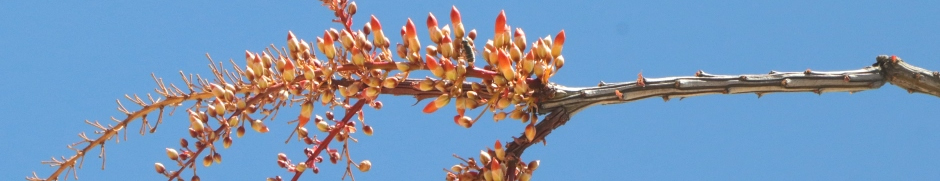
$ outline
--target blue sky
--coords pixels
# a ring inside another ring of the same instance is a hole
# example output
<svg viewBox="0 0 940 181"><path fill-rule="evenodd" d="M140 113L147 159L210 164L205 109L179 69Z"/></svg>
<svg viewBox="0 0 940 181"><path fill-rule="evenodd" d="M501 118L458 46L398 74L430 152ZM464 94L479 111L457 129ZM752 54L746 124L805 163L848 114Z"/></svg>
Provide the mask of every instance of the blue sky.
<svg viewBox="0 0 940 181"><path fill-rule="evenodd" d="M548 137L548 146L535 146L526 151L524 160L541 159L542 165L533 178L549 180L940 180L940 126L937 97L909 93L890 84L880 89L853 94L837 93L819 95L808 93L769 94L759 99L754 94L705 96L664 102L657 98L625 104L592 107L574 116L571 121ZM504 8L511 26L524 28L530 40L566 30L565 66L552 81L568 86L593 86L599 81L614 82L634 80L641 70L646 77L693 75L698 69L717 74L752 74L781 71L857 69L872 64L877 54L896 54L915 65L940 71L940 15L936 11L940 3L925 1L802 1L768 2L738 1L704 2L671 1L643 2L623 1L595 2L565 1L525 2L361 1L355 23L358 28L374 13L392 33L410 17L421 23L430 11L445 21L451 5L458 5L467 28L477 28L481 37L490 37L495 17ZM0 169L3 180L21 179L34 171L43 176L53 171L38 161L73 153L64 146L78 140L77 133L94 131L83 120L109 121L110 116L121 117L113 102L125 94L145 94L154 91L150 72L179 85L178 72L209 74L204 53L209 53L217 60L233 59L241 65L244 50L259 51L271 44L283 47L288 29L309 41L334 25L331 14L316 1L266 2L50 2L0 2L0 52L5 66L0 66L0 110L7 118L0 139L5 154ZM412 98L384 96L385 109L366 111L367 121L377 130L374 137L359 136L359 143L352 145L352 158L372 160L373 171L355 174L358 180L443 180L443 169L460 162L450 155L474 156L497 140L520 135L524 123L481 121L468 130L452 123L453 110L444 109L434 114L423 114ZM81 180L162 180L153 170L153 162L169 163L163 148L177 146L179 138L187 136L185 116L168 117L155 134L136 135L140 122L132 123L126 141L107 143L107 169L102 172L97 150L90 153L79 173ZM291 176L276 165L276 153L285 152L294 160L301 159L303 144L283 142L292 127L286 118L270 123L272 132L264 134L250 132L222 152L224 163L197 169L204 180L258 180L276 175ZM305 174L303 180L340 179L344 165L323 165L319 175ZM426 32L418 29L426 43ZM296 114L296 109L282 114Z"/></svg>

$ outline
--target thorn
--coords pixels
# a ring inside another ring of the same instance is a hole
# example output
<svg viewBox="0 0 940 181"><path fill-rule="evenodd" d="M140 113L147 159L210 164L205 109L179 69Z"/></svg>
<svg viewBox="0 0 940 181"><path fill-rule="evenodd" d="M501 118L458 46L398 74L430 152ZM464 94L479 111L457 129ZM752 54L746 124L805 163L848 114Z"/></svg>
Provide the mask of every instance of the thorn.
<svg viewBox="0 0 940 181"><path fill-rule="evenodd" d="M703 70L698 70L695 74L696 77L703 77L705 73L704 72Z"/></svg>
<svg viewBox="0 0 940 181"><path fill-rule="evenodd" d="M623 95L619 90L615 90L615 94L618 98L619 100L623 100Z"/></svg>
<svg viewBox="0 0 940 181"><path fill-rule="evenodd" d="M912 94L916 91L912 89L911 89L907 89L907 90L909 94ZM893 55L892 57L894 57Z"/></svg>
<svg viewBox="0 0 940 181"><path fill-rule="evenodd" d="M662 98L664 102L667 102L671 99L667 96L662 96Z"/></svg>
<svg viewBox="0 0 940 181"><path fill-rule="evenodd" d="M729 94L730 92L730 88L725 88L722 93L725 94Z"/></svg>
<svg viewBox="0 0 940 181"><path fill-rule="evenodd" d="M789 79L785 79L781 81L781 86L786 87L789 81Z"/></svg>
<svg viewBox="0 0 940 181"><path fill-rule="evenodd" d="M822 88L818 88L812 91L818 95L821 95L822 93Z"/></svg>
<svg viewBox="0 0 940 181"><path fill-rule="evenodd" d="M895 55L892 55L890 58L891 62L895 64L897 64L900 59Z"/></svg>
<svg viewBox="0 0 940 181"><path fill-rule="evenodd" d="M639 74L638 72L637 85L641 87L645 87L646 85L646 81L644 77L642 76L642 72L640 72Z"/></svg>
<svg viewBox="0 0 940 181"><path fill-rule="evenodd" d="M850 80L850 76L846 75L844 75L844 82L848 83L849 81L850 83L851 78Z"/></svg>
<svg viewBox="0 0 940 181"><path fill-rule="evenodd" d="M687 97L680 97L679 101L681 101Z"/></svg>
<svg viewBox="0 0 940 181"><path fill-rule="evenodd" d="M601 87L606 85L608 84L603 81L600 81L598 85L598 87Z"/></svg>
<svg viewBox="0 0 940 181"><path fill-rule="evenodd" d="M762 97L763 95L763 93L754 93L756 94L758 99Z"/></svg>
<svg viewBox="0 0 940 181"><path fill-rule="evenodd" d="M812 74L812 70L808 68L808 70L807 68L804 72L805 75L811 75Z"/></svg>

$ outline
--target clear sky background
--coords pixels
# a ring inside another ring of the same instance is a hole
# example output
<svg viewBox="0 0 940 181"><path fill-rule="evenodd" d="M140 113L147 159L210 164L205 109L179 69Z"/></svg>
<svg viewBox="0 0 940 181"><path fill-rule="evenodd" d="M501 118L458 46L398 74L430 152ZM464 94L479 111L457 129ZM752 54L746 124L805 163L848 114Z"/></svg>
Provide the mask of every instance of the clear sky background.
<svg viewBox="0 0 940 181"><path fill-rule="evenodd" d="M911 94L890 84L880 89L853 94L833 93L818 95L810 93L769 94L759 99L754 94L705 96L667 102L651 99L625 104L592 107L574 116L571 121L548 137L548 146L535 146L526 151L524 160L541 159L542 165L533 178L543 180L940 180L940 98L921 94ZM600 81L615 82L635 80L641 70L646 77L689 76L700 70L717 74L759 74L771 71L836 70L858 69L873 63L878 54L896 54L915 65L940 71L940 3L925 1L872 2L868 1L797 1L775 2L731 1L711 2L657 1L653 3L626 1L590 2L564 0L499 2L493 1L361 1L354 26L361 27L372 13L380 18L393 42L399 42L397 30L410 16L422 27L429 11L446 23L451 5L458 5L467 27L479 30L479 44L492 35L494 19L501 9L506 10L510 26L524 28L530 40L566 30L568 39L564 53L568 64L551 80L569 86L594 86ZM123 117L113 101L127 94L143 95L154 90L151 72L179 85L178 72L209 74L205 52L217 60L233 59L243 65L244 50L260 51L272 44L283 47L288 29L309 41L336 24L329 22L333 15L315 1L266 2L57 2L0 2L0 92L0 112L6 117L0 135L2 180L20 180L34 172L44 177L54 170L39 163L53 156L73 155L65 146L78 140L77 133L95 131L82 120L109 122L109 116ZM366 109L366 119L376 130L376 136L358 136L360 142L351 146L354 160L370 159L374 166L369 173L354 172L358 180L439 180L446 175L440 170L461 162L450 155L474 156L497 140L519 136L525 125L514 121L495 123L486 119L468 130L452 123L453 109L443 109L432 115L422 113L412 98L385 96L383 110ZM153 169L153 162L169 163L163 148L177 147L180 137L187 137L185 116L168 117L155 134L138 135L139 121L132 123L126 141L107 143L107 169L102 171L97 149L89 154L79 174L81 180L163 180ZM204 180L258 180L277 175L292 176L276 166L276 153L285 152L294 160L302 159L304 145L297 142L283 144L293 125L284 124L293 116L278 117L266 135L250 131L230 148L221 151L224 163L197 169ZM323 164L319 175L304 174L303 180L338 180L346 166ZM418 28L423 42L430 43L424 30ZM297 115L297 107L282 115Z"/></svg>

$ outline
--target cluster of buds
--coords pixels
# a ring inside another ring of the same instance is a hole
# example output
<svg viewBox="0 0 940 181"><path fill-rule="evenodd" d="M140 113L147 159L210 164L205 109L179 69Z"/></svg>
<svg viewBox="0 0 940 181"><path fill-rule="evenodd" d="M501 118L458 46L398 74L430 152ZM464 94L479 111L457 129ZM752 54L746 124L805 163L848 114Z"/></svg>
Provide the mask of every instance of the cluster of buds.
<svg viewBox="0 0 940 181"><path fill-rule="evenodd" d="M535 111L536 101L534 95L540 85L546 85L548 81L564 64L564 58L561 54L565 40L565 34L563 30L553 38L549 36L539 38L529 46L522 28L516 28L514 33L506 22L506 16L504 11L497 16L494 37L488 40L483 48L483 55L486 65L481 67L474 65L473 41L476 37L475 29L465 35L459 12L454 6L451 11L451 24L440 28L436 17L429 13L427 20L427 26L430 38L434 44L426 46L424 55L419 55L420 43L416 36L415 24L409 19L401 32L405 43L398 46L399 57L407 59L409 62L398 62L397 67L404 73L415 69L415 64L430 71L433 77L428 77L414 84L414 88L423 91L438 91L443 93L424 107L423 112L431 113L450 103L451 98L456 100L456 109L458 114L453 118L456 124L469 128L477 121L465 115L466 109L473 109L483 106L494 113L493 118L497 122L508 117L528 123L525 136L532 142L535 135L534 125L537 119ZM483 80L479 82L467 82L469 77L476 77ZM378 22L374 15L373 22ZM450 27L454 27L453 35ZM458 39L465 41L452 41ZM374 28L377 23L372 23Z"/></svg>
<svg viewBox="0 0 940 181"><path fill-rule="evenodd" d="M535 141L536 105L536 93L565 64L561 52L566 37L563 30L554 37L548 36L528 43L522 28L510 29L503 11L497 16L494 37L487 40L481 51L484 61L476 61L476 30L466 31L457 7L451 7L450 24L440 24L434 14L429 13L426 22L431 45L422 46L415 23L410 19L399 29L403 42L395 45L395 52L402 61L393 60L391 45L380 21L374 16L360 29L353 29L351 15L356 14L357 6L347 1L324 1L336 13L336 21L343 24L344 28L326 30L313 41L309 42L288 31L286 52L276 49L257 52L245 50L246 66L237 68L237 75L212 69L219 81L212 83L202 79L203 90L214 95L211 99L199 100L198 105L188 110L191 137L196 139L197 152L210 149L203 158L204 167L221 161L221 156L211 144L221 139L225 148L232 146L232 133L241 138L246 132L246 124L260 134L270 131L263 120L274 117L281 106L300 104L301 112L297 117L294 131L303 142L315 148L304 150L309 160L294 164L282 154L278 154L278 165L292 172L302 173L309 168L316 174L319 170L314 164L324 160L318 153L325 151L334 165L343 158L339 151L327 147L330 141L347 142L358 129L367 135L373 135L374 128L365 124L361 108L365 100L372 108L381 109L382 103L376 100L381 93L412 88L436 97L424 107L423 112L432 113L454 101L457 113L453 122L468 129L479 119L467 115L465 111L483 107L483 112L492 112L495 121L511 118L527 123L524 136L530 141ZM456 179L475 178L502 181L509 166L519 167L518 178L526 178L535 169L525 165L507 165L506 152L498 141L495 150L482 151L479 165L473 158L464 165L456 166L450 174ZM332 112L326 111L325 118L313 113L316 102L331 110L337 107L346 109L347 116L340 120L334 119ZM185 152L179 153L173 149L166 149L170 159L178 161L199 157L183 145ZM427 69L432 75L422 80L408 79L409 72ZM324 141L311 135L307 127L312 118L317 130L328 135ZM371 162L366 160L354 165L363 173L371 169ZM355 121L350 120L351 114L358 114L360 129ZM165 168L158 162L157 171L166 174ZM351 99L359 101L355 106L350 106ZM231 84L224 81L226 77L232 79ZM319 60L315 52L322 54ZM260 113L262 117L251 118ZM410 88L404 82L412 83Z"/></svg>
<svg viewBox="0 0 940 181"><path fill-rule="evenodd" d="M462 159L464 163L452 166L450 170L444 169L447 171L446 180L450 181L471 180L502 181L506 180L509 169L508 161L501 143L497 140L495 145L495 149L489 149L485 151L481 150L477 162L476 158ZM538 168L539 160L535 160L526 164L523 162L518 162L514 167L515 170L512 181L528 181L532 178L532 173Z"/></svg>

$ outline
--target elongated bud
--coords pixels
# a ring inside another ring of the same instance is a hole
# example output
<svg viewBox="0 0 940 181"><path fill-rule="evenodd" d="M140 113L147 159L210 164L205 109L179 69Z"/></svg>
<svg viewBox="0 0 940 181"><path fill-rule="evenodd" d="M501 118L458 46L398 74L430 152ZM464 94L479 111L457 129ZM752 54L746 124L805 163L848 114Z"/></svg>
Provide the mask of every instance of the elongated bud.
<svg viewBox="0 0 940 181"><path fill-rule="evenodd" d="M239 126L236 131L236 136L239 138L243 137L244 133L245 135L246 130L244 126Z"/></svg>
<svg viewBox="0 0 940 181"><path fill-rule="evenodd" d="M355 15L357 11L357 6L356 2L353 1L352 3L351 1L347 8L347 12L351 15Z"/></svg>
<svg viewBox="0 0 940 181"><path fill-rule="evenodd" d="M442 56L446 58L456 58L456 56L454 54L454 47L451 38L448 36L444 36L441 41L440 48Z"/></svg>
<svg viewBox="0 0 940 181"><path fill-rule="evenodd" d="M461 16L459 10L455 7L457 6L452 6L452 9L450 13L450 16L452 24L456 25L457 24L461 24ZM458 37L460 37L459 35Z"/></svg>
<svg viewBox="0 0 940 181"><path fill-rule="evenodd" d="M551 52L553 57L559 57L561 54L565 40L565 31L563 30L556 35L554 42L552 46Z"/></svg>
<svg viewBox="0 0 940 181"><path fill-rule="evenodd" d="M301 113L298 117L298 127L302 127L307 124L313 111L313 107L312 102L308 101L305 101L301 106Z"/></svg>
<svg viewBox="0 0 940 181"><path fill-rule="evenodd" d="M427 68L431 71L434 76L439 77L444 77L444 71L443 67L441 67L437 59L433 56L429 54L427 54L425 58Z"/></svg>
<svg viewBox="0 0 940 181"><path fill-rule="evenodd" d="M441 39L443 35L439 27L438 28L438 23L435 16L431 13L429 13L427 20L427 26L432 42L439 44L441 43Z"/></svg>
<svg viewBox="0 0 940 181"><path fill-rule="evenodd" d="M492 161L490 161L490 167L493 180L494 181L503 181L504 173L500 164L498 160L495 159L497 158L492 158Z"/></svg>
<svg viewBox="0 0 940 181"><path fill-rule="evenodd" d="M494 33L498 35L499 35L507 31L505 28L506 28L506 17L505 12L506 11L502 10L501 11L497 17L495 23L495 29Z"/></svg>
<svg viewBox="0 0 940 181"><path fill-rule="evenodd" d="M166 148L166 153L168 157L172 160L178 160L179 158L179 153L174 149L170 148Z"/></svg>
<svg viewBox="0 0 940 181"><path fill-rule="evenodd" d="M535 127L531 124L530 124L526 126L525 131L525 135L529 142L533 141L535 139L536 133Z"/></svg>
<svg viewBox="0 0 940 181"><path fill-rule="evenodd" d="M203 163L204 167L208 167L212 165L213 159L211 155L208 155L204 157L202 161L203 161Z"/></svg>
<svg viewBox="0 0 940 181"><path fill-rule="evenodd" d="M366 125L365 125L361 128L363 129L363 133L368 136L372 136L374 132L373 127Z"/></svg>
<svg viewBox="0 0 940 181"><path fill-rule="evenodd" d="M285 61L282 72L282 77L285 81L290 82L292 82L296 75L295 74L296 68L294 65L292 60L288 60L284 58L282 58L280 59Z"/></svg>
<svg viewBox="0 0 940 181"><path fill-rule="evenodd" d="M487 151L481 150L479 156L481 164L482 162L484 165L488 165L492 160L492 157Z"/></svg>
<svg viewBox="0 0 940 181"><path fill-rule="evenodd" d="M399 79L396 77L389 77L382 81L382 86L385 88L389 88L389 89L397 87L397 86Z"/></svg>
<svg viewBox="0 0 940 181"><path fill-rule="evenodd" d="M374 36L375 45L379 47L387 47L389 42L384 41L388 39L386 38L379 21L373 14L371 18L370 24L369 24Z"/></svg>
<svg viewBox="0 0 940 181"><path fill-rule="evenodd" d="M333 59L336 53L335 46L333 42L334 40L328 31L325 31L323 36L323 41L322 50L328 59Z"/></svg>
<svg viewBox="0 0 940 181"><path fill-rule="evenodd" d="M233 140L230 136L226 136L223 140L223 147L227 149L228 148L230 147L233 141Z"/></svg>
<svg viewBox="0 0 940 181"><path fill-rule="evenodd" d="M505 160L505 151L502 146L502 143L498 140L496 140L496 142L494 146L495 151L494 152L496 153L497 159L501 160Z"/></svg>
<svg viewBox="0 0 940 181"><path fill-rule="evenodd" d="M436 104L433 100L432 102L429 102L422 110L422 112L429 114L434 112L440 108L441 107L436 106Z"/></svg>
<svg viewBox="0 0 940 181"><path fill-rule="evenodd" d="M157 162L159 163L155 163L155 169L157 173L161 173L162 174L166 172L166 170L165 166L161 163Z"/></svg>
<svg viewBox="0 0 940 181"><path fill-rule="evenodd" d="M434 89L434 81L429 78L427 78L418 83L418 89L422 91L429 91Z"/></svg>
<svg viewBox="0 0 940 181"><path fill-rule="evenodd" d="M442 107L448 104L451 99L451 98L448 93L447 95L446 93L441 95L436 99L435 98L434 102L438 108Z"/></svg>
<svg viewBox="0 0 940 181"><path fill-rule="evenodd" d="M526 48L526 41L525 32L520 28L516 28L513 37L513 43L517 46L518 46L520 50L525 50Z"/></svg>
<svg viewBox="0 0 940 181"><path fill-rule="evenodd" d="M329 124L324 121L319 121L318 123L317 121L317 126L318 130L320 130L322 132L329 132Z"/></svg>
<svg viewBox="0 0 940 181"><path fill-rule="evenodd" d="M261 120L255 119L257 120L252 121L251 124L252 129L260 133L265 133L269 131L268 127L266 125L265 126Z"/></svg>
<svg viewBox="0 0 940 181"><path fill-rule="evenodd" d="M512 79L514 76L515 71L513 70L513 66L507 53L501 49L499 49L497 55L498 53L498 62L497 66L500 72L504 77L508 79Z"/></svg>

